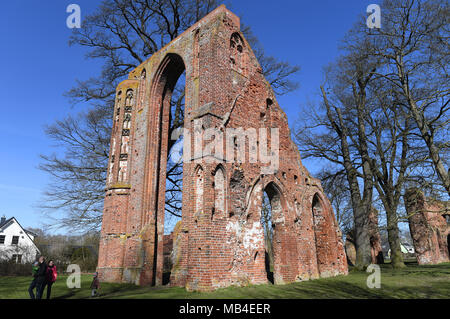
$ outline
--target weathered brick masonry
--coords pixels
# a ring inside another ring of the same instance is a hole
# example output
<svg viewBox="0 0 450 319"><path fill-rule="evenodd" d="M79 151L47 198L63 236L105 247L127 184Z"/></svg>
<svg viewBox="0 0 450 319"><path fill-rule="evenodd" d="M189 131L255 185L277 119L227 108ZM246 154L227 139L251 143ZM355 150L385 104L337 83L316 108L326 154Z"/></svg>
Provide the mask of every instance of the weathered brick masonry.
<svg viewBox="0 0 450 319"><path fill-rule="evenodd" d="M419 264L435 264L445 262L449 262L449 247L450 227L449 223L450 219L450 209L449 202L444 202L431 199L424 196L423 192L417 189L410 189L405 193L406 207L409 218L409 224L411 235L413 242L416 256Z"/></svg>
<svg viewBox="0 0 450 319"><path fill-rule="evenodd" d="M262 163L251 163L248 158L255 152L251 145L245 148L245 162L227 161L223 158L196 157L192 151L194 161L184 163L182 222L175 241L177 249L170 281L172 285L183 286L190 290L211 290L225 286L266 283L264 236L260 220L263 192L267 192L272 208L274 267L274 281L278 284L348 273L343 245L330 203L324 194L319 180L312 178L301 162L300 154L291 139L286 115L279 106L256 58L240 31L240 19L221 5L129 74L129 79L118 85L117 92L100 248L98 270L103 281L158 285L162 283L163 267L165 182L170 104L171 94L179 76L186 70L185 120L184 127L194 132L194 121L202 120L202 129L217 128L224 132L231 128L279 129L279 169L272 174L261 173ZM270 147L272 137L269 130L267 143Z"/></svg>

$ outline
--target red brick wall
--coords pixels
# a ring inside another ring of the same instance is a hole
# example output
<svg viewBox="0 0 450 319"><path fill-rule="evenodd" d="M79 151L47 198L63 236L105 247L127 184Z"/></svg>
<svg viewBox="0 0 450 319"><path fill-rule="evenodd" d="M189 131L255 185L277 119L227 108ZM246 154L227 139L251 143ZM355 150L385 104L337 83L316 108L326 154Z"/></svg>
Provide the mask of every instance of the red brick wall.
<svg viewBox="0 0 450 319"><path fill-rule="evenodd" d="M450 214L449 206L448 202L442 202L431 199L424 196L423 192L417 189L409 189L405 195L407 212L409 217L409 225L411 234L413 241L416 256L419 264L436 264L449 261L448 237L450 233L450 229L445 216Z"/></svg>
<svg viewBox="0 0 450 319"><path fill-rule="evenodd" d="M126 157L127 181L119 181L116 166L119 147L108 177L99 260L99 270L102 280L157 285L162 283L164 252L164 199L168 120L171 91L181 73L186 69L185 128L194 133L198 120L204 128L217 128L227 133L229 128L255 129L259 135L259 128L269 129L267 142L270 147L273 137L269 128L279 128L279 169L272 173L262 173L260 162L252 163L249 158L256 153L247 146L235 155L245 155L244 163L206 156L196 157L192 148L192 161L183 165L183 201L181 229L177 238L177 253L171 275L171 285L185 287L189 290L210 290L225 286L267 283L264 259L264 236L260 220L263 192L267 191L272 203L272 221L274 228L274 272L275 284L348 273L345 253L330 203L325 196L319 181L312 178L301 162L300 154L292 141L286 115L279 106L255 56L240 32L240 19L222 5L130 73L130 78L119 85L117 92L133 90L129 151ZM116 110L120 108L112 134L112 141L121 139L124 117L122 104L127 102L123 98L116 101ZM313 217L313 197L320 198L321 210ZM224 176L216 176L219 168ZM195 137L192 133L192 145Z"/></svg>

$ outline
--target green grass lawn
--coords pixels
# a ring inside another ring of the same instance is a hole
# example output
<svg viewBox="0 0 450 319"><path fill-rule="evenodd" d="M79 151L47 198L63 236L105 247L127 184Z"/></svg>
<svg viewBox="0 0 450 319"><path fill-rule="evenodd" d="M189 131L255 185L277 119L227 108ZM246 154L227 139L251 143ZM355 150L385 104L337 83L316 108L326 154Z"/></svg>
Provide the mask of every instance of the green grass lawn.
<svg viewBox="0 0 450 319"><path fill-rule="evenodd" d="M356 271L351 271L348 276L341 276L333 278L321 279L277 286L273 285L262 285L239 288L231 287L210 293L189 293L183 288L151 287L142 287L126 284L115 284L103 283L99 298L155 298L194 299L198 298L207 299L245 299L258 298L263 299L272 298L382 298L450 298L450 263L430 266L420 266L410 263L406 269L394 270L388 265L383 265L381 273L381 289L369 289L366 284L368 273ZM90 298L90 284L92 276L82 274L81 289L69 289L66 285L67 276L61 275L53 286L52 293L52 298L57 299L74 298L79 299ZM29 298L27 289L32 277L0 277L0 299L12 299Z"/></svg>

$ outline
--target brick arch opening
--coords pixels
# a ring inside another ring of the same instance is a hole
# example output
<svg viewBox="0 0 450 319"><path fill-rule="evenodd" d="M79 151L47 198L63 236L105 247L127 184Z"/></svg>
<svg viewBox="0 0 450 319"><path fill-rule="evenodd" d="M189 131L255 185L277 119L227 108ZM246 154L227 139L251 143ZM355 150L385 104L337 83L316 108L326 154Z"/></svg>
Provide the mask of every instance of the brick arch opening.
<svg viewBox="0 0 450 319"><path fill-rule="evenodd" d="M170 281L170 271L167 273L170 268L171 248L166 247L174 242L169 243L166 237L166 246L165 248L165 228L167 200L166 195L168 183L167 180L169 169L171 163L170 154L171 149L177 141L173 141L173 135L170 130L173 119L172 104L172 99L178 81L185 71L185 64L182 58L178 54L170 53L163 59L152 80L150 94L150 107L158 111L156 117L148 121L151 128L148 134L154 134L152 138L148 138L149 143L157 143L157 151L152 153L148 152L146 156L146 161L150 167L146 171L147 189L155 189L155 192L149 192L151 195L143 200L148 204L148 210L155 212L154 250L152 284L156 285ZM148 172L158 172L154 176L150 176ZM185 86L185 79L182 85ZM175 225L171 225L172 230ZM179 202L183 201L180 197ZM148 147L149 150L153 148Z"/></svg>
<svg viewBox="0 0 450 319"><path fill-rule="evenodd" d="M202 212L203 208L203 194L204 176L204 172L203 168L199 165L196 169L195 171L194 178L194 219L196 222L196 216Z"/></svg>
<svg viewBox="0 0 450 319"><path fill-rule="evenodd" d="M246 61L246 48L245 43L241 35L237 31L231 35L230 42L230 59L231 69L237 72L245 75L246 73L245 65Z"/></svg>
<svg viewBox="0 0 450 319"><path fill-rule="evenodd" d="M282 193L279 187L274 182L270 182L264 187L263 196L261 220L264 232L265 260L265 268L268 281L276 284L283 280L282 270L280 267L282 264L282 260L283 240L282 235L284 231L284 219L283 212L284 202ZM269 209L264 217L264 209Z"/></svg>
<svg viewBox="0 0 450 319"><path fill-rule="evenodd" d="M225 216L226 208L226 178L225 171L222 165L218 165L214 173L214 180L213 184L214 190L214 205L213 210L211 215L211 219L218 218L222 218Z"/></svg>
<svg viewBox="0 0 450 319"><path fill-rule="evenodd" d="M330 272L335 265L335 252L337 248L336 245L337 241L335 232L333 228L334 222L330 212L320 195L317 192L313 197L311 206L312 210L313 220L314 236L316 244L316 253L318 269L320 276L327 277L331 275Z"/></svg>
<svg viewBox="0 0 450 319"><path fill-rule="evenodd" d="M166 170L165 215L164 218L164 248L163 285L171 284L171 278L172 268L176 265L176 261L181 252L180 244L182 235L180 234L183 205L183 181L184 165L183 161L184 143L183 129L184 125L185 97L186 82L185 75L185 71L179 78L173 91L170 106L170 113L169 122L170 124L168 146L167 145L168 152Z"/></svg>

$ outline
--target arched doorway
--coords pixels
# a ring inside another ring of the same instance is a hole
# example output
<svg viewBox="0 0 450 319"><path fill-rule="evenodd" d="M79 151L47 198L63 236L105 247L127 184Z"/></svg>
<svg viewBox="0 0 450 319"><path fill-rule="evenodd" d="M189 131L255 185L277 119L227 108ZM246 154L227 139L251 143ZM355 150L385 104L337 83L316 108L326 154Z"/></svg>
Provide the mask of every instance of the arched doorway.
<svg viewBox="0 0 450 319"><path fill-rule="evenodd" d="M333 219L325 206L323 201L318 193L313 196L312 203L312 209L313 221L314 235L316 247L316 253L318 270L321 277L327 277L331 275L334 268L336 259L337 241L336 234L334 231L334 226Z"/></svg>
<svg viewBox="0 0 450 319"><path fill-rule="evenodd" d="M149 142L157 143L157 154L149 154L150 158L156 158L156 181L157 189L156 196L153 200L156 214L155 225L156 229L155 236L155 247L154 272L155 283L169 284L171 270L173 263L173 250L177 243L175 228L181 218L182 204L183 170L183 141L182 130L184 126L184 102L186 81L185 76L185 64L179 55L170 53L165 57L154 78L150 95L151 108L159 110L157 118L153 122L153 126L149 129L157 132L155 138Z"/></svg>
<svg viewBox="0 0 450 319"><path fill-rule="evenodd" d="M278 274L279 268L277 267L280 263L281 249L281 243L279 239L281 225L276 221L281 220L282 210L282 203L281 194L277 186L272 181L264 188L263 193L261 215L261 223L263 228L264 234L265 262L265 268L268 281L274 284Z"/></svg>
<svg viewBox="0 0 450 319"><path fill-rule="evenodd" d="M265 269L268 281L274 284L273 273L273 244L272 246L273 238L273 231L271 213L271 206L269 198L265 190L263 193L263 197L261 215L261 224L263 228L264 234L265 263Z"/></svg>

